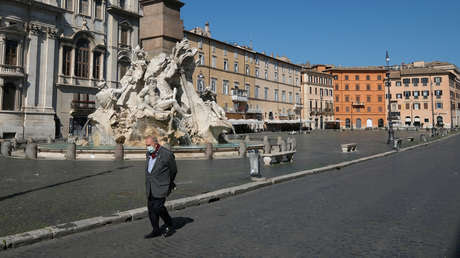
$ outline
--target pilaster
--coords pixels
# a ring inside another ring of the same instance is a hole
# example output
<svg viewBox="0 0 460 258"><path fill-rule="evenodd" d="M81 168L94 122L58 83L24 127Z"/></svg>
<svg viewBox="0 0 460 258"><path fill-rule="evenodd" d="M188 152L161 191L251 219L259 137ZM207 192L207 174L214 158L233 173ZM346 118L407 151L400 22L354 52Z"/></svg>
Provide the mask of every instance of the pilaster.
<svg viewBox="0 0 460 258"><path fill-rule="evenodd" d="M4 34L0 34L0 64L4 64L5 62L5 46L6 36Z"/></svg>
<svg viewBox="0 0 460 258"><path fill-rule="evenodd" d="M28 72L27 70L28 75L27 80L28 84L27 89L24 108L27 109L31 108L35 108L36 104L36 99L35 101L36 96L37 82L37 73L38 69L37 64L38 60L38 39L41 33L41 28L37 25L31 24L29 28L29 39L28 60L27 64Z"/></svg>
<svg viewBox="0 0 460 258"><path fill-rule="evenodd" d="M52 110L53 87L54 87L55 56L56 46L57 33L57 29L53 28L48 28L47 36L46 53L47 51L46 60L44 65L45 82L44 84L40 106L45 109Z"/></svg>
<svg viewBox="0 0 460 258"><path fill-rule="evenodd" d="M3 93L4 79L0 77L0 110L2 110L3 106Z"/></svg>

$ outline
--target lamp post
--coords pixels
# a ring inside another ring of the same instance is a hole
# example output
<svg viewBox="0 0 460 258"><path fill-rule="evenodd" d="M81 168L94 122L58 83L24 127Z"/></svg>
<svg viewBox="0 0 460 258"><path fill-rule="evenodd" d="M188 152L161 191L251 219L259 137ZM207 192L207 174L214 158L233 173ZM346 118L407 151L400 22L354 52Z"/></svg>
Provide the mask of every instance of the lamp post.
<svg viewBox="0 0 460 258"><path fill-rule="evenodd" d="M393 143L394 139L394 134L392 122L391 107L391 97L390 88L391 84L390 79L390 70L391 68L389 64L390 58L387 50L386 53L386 58L385 56L386 64L386 70L387 68L386 76L386 80L385 84L387 88L388 108L388 135L387 144Z"/></svg>

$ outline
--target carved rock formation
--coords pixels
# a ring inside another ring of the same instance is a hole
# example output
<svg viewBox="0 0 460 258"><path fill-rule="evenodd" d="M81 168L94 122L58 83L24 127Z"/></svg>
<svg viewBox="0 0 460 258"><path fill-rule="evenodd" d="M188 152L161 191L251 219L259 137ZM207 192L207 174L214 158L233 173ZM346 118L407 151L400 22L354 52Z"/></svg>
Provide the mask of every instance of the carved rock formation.
<svg viewBox="0 0 460 258"><path fill-rule="evenodd" d="M111 145L122 142L128 145L142 145L144 137L148 135L157 136L162 143L183 144L216 143L219 135L225 131L231 131L232 126L226 119L224 110L216 104L214 96L208 92L199 96L193 87L192 76L196 65L195 61L196 49L190 48L188 40L184 40L177 43L171 55L161 54L148 61L145 52L137 46L133 51L131 65L126 74L120 81L121 87L117 89L105 88L104 84L98 86L102 89L96 96L96 111L89 116L93 130L92 137L94 145Z"/></svg>

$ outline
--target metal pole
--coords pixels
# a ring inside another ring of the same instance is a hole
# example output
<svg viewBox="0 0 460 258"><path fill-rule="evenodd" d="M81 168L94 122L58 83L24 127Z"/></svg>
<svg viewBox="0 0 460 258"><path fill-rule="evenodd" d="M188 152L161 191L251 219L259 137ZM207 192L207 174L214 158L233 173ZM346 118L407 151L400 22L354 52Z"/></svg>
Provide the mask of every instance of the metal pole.
<svg viewBox="0 0 460 258"><path fill-rule="evenodd" d="M432 121L432 127L431 131L432 135L433 136L435 132L435 128L434 115L434 104L433 95L434 93L432 89L432 76L430 76L430 93L429 93L431 96L431 105Z"/></svg>
<svg viewBox="0 0 460 258"><path fill-rule="evenodd" d="M386 84L385 82L387 89L388 109L388 116L387 120L388 126L388 135L387 144L389 144L393 142L394 140L394 133L392 124L391 119L391 104L390 81L390 68L389 63L390 59L387 50L386 55L386 66L387 70L386 75Z"/></svg>

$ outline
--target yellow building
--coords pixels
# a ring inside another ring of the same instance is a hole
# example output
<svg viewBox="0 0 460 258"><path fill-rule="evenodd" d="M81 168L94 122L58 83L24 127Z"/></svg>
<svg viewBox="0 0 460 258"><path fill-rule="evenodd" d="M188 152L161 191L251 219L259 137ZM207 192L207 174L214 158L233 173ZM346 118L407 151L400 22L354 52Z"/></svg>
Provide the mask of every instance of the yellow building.
<svg viewBox="0 0 460 258"><path fill-rule="evenodd" d="M275 123L296 123L292 120L300 119L301 95L301 66L291 63L287 57L276 57L257 52L249 47L224 42L212 38L208 22L204 29L196 28L190 31L184 31L184 37L188 39L193 47L198 49L197 60L198 64L194 74L194 84L197 91L201 91L208 86L217 96L217 103L226 111L228 119L250 119L265 120L266 124Z"/></svg>

